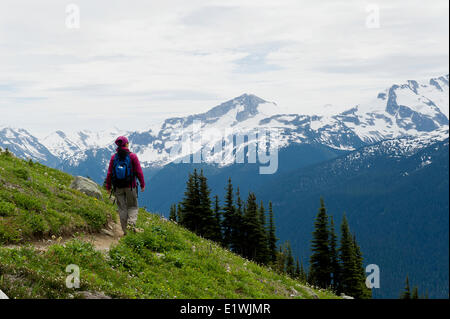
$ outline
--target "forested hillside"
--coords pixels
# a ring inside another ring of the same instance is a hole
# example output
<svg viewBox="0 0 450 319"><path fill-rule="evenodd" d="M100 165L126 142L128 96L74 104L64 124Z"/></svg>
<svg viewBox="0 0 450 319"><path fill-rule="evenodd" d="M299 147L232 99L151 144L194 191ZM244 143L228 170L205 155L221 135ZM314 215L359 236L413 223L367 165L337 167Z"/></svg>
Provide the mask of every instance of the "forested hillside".
<svg viewBox="0 0 450 319"><path fill-rule="evenodd" d="M319 197L323 196L326 200L328 211L338 224L345 212L358 237L367 263L378 264L381 270L381 289L374 289L374 296L397 298L404 285L406 274L423 292L428 291L430 297L448 296L448 253L449 245L448 224L449 220L448 173L449 154L448 139L429 146L408 157L394 156L386 148L389 143L381 143L372 147L367 147L343 157L277 177L272 183L256 191L257 196L270 196L273 202L274 210L278 212L275 219L282 239L292 238L292 245L295 252L303 256L309 252L309 246L304 243L310 240L313 226L310 222L315 213Z"/></svg>

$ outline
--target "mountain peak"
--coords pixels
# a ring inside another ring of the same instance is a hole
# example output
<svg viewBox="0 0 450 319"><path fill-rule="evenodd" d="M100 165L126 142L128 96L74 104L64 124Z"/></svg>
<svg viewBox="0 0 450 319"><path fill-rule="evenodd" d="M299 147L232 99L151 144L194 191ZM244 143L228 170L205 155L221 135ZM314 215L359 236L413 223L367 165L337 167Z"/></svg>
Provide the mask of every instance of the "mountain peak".
<svg viewBox="0 0 450 319"><path fill-rule="evenodd" d="M209 124L218 123L222 127L226 126L230 127L235 125L240 122L253 118L258 115L267 116L277 114L278 111L275 103L266 101L253 94L246 93L218 105L206 112L183 117L170 118L164 121L161 127L162 130L180 125L183 127L188 127L195 121L199 121L205 124Z"/></svg>
<svg viewBox="0 0 450 319"><path fill-rule="evenodd" d="M268 102L253 94L252 94L245 93L233 99L232 101L236 101L241 103L245 105L251 105L264 103Z"/></svg>
<svg viewBox="0 0 450 319"><path fill-rule="evenodd" d="M243 121L258 114L259 113L258 106L262 104L269 103L255 95L245 93L233 99L223 103L213 108L204 114L208 117L220 117L228 113L232 110L236 110L236 120L239 122Z"/></svg>
<svg viewBox="0 0 450 319"><path fill-rule="evenodd" d="M259 106L268 103L273 104L262 99L252 94L243 93L244 94L220 104L214 107L208 111L204 113L189 116L186 118L185 125L189 125L193 120L200 120L206 122L213 122L226 115L231 115L230 112L235 112L236 114L231 116L239 122L243 121L260 113ZM178 117L173 119L165 120L171 123L179 119Z"/></svg>

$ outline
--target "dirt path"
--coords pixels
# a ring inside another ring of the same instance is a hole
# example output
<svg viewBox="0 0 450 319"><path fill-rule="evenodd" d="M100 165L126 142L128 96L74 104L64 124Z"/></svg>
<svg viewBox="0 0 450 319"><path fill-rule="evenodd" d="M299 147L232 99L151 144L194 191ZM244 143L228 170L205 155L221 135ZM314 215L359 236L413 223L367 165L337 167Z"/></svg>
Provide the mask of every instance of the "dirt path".
<svg viewBox="0 0 450 319"><path fill-rule="evenodd" d="M115 222L110 222L107 226L98 233L89 234L84 233L77 237L70 236L66 237L55 237L39 240L32 241L21 244L15 244L3 246L3 247L13 249L22 247L26 245L30 244L38 250L45 251L49 248L48 247L54 244L60 244L64 245L66 242L76 238L83 241L87 242L92 243L96 250L105 252L109 251L111 245L118 243L119 239L123 236L123 232L119 224Z"/></svg>
<svg viewBox="0 0 450 319"><path fill-rule="evenodd" d="M108 228L102 230L99 234L88 235L88 241L92 243L96 250L103 251L109 251L111 245L118 243L119 239L124 235L120 225L112 221L107 227Z"/></svg>

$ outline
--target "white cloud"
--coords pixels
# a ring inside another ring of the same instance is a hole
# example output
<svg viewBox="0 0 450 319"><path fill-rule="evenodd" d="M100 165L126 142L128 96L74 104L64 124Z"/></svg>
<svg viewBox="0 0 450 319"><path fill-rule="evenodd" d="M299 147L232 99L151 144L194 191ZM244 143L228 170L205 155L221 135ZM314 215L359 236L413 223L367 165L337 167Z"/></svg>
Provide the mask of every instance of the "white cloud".
<svg viewBox="0 0 450 319"><path fill-rule="evenodd" d="M201 112L225 100L247 92L278 103L293 112L314 112L315 108L329 103L337 105L356 104L366 96L394 83L410 79L420 79L448 73L448 1L359 1L355 0L299 1L254 0L250 1L181 1L71 1L80 7L80 29L67 29L65 25L67 3L47 0L35 1L3 0L0 5L0 107L3 115L2 123L44 131L69 128L107 129L110 125L123 128L144 127L156 119L174 115ZM365 24L367 4L377 4L380 9L380 29L368 29Z"/></svg>

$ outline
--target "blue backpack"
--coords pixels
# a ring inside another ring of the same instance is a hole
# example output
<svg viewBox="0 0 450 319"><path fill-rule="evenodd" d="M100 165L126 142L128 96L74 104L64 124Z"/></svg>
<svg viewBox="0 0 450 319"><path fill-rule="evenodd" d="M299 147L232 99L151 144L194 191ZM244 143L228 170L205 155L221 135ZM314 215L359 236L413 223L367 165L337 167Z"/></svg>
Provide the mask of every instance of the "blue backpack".
<svg viewBox="0 0 450 319"><path fill-rule="evenodd" d="M112 183L115 188L119 188L132 187L133 172L131 159L129 153L122 154L118 153L114 156L113 168L112 179Z"/></svg>

